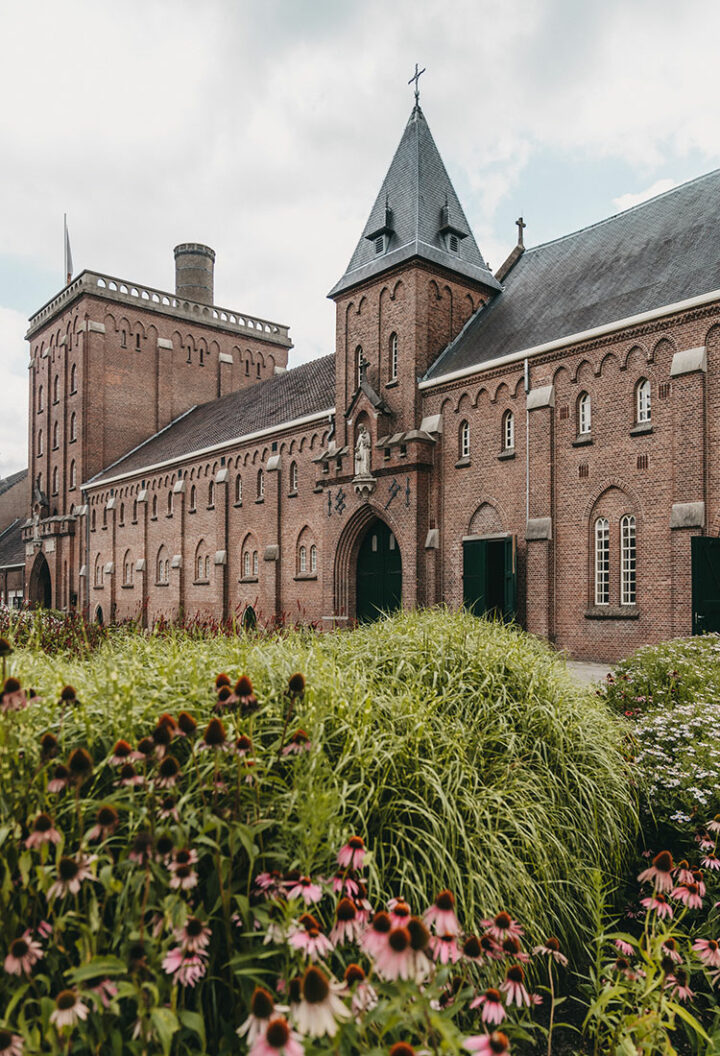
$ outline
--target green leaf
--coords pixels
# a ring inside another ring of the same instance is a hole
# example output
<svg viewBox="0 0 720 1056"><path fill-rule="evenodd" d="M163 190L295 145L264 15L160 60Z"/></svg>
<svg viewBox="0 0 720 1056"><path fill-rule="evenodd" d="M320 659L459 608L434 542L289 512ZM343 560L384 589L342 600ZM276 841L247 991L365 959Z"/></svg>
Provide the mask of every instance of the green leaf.
<svg viewBox="0 0 720 1056"><path fill-rule="evenodd" d="M701 1025L681 1004L671 1001L667 1001L667 1007L682 1019L697 1033L706 1041L710 1041L709 1037Z"/></svg>
<svg viewBox="0 0 720 1056"><path fill-rule="evenodd" d="M179 1013L179 1020L183 1026L197 1034L200 1038L204 1050L206 1045L206 1039L204 1021L201 1014L188 1010L181 1010Z"/></svg>
<svg viewBox="0 0 720 1056"><path fill-rule="evenodd" d="M91 961L66 973L68 978L75 984L101 976L114 976L126 973L127 965L118 958L109 956L95 958Z"/></svg>
<svg viewBox="0 0 720 1056"><path fill-rule="evenodd" d="M172 1043L172 1038L179 1028L179 1023L177 1017L170 1009L162 1008L153 1008L150 1013L150 1017L153 1028L157 1034L163 1049L164 1056L169 1056Z"/></svg>

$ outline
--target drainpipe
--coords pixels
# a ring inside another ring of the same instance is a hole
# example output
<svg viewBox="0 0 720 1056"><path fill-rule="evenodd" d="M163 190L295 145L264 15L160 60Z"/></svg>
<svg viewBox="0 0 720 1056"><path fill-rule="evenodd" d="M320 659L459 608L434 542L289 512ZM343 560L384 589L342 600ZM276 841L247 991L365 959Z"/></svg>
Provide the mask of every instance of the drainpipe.
<svg viewBox="0 0 720 1056"><path fill-rule="evenodd" d="M530 390L529 365L529 361L527 356L524 361L524 388L526 396L526 454L525 461L526 479L525 483L526 499L526 526L529 519L529 465L530 461L529 444L529 411L527 407L527 396Z"/></svg>
<svg viewBox="0 0 720 1056"><path fill-rule="evenodd" d="M86 511L85 516L85 568L86 572L85 579L85 598L84 609L86 621L89 622L90 618L90 599L89 595L90 583L90 566L89 562L90 544L90 523L89 504L87 492L81 488L81 493L84 507ZM81 558L80 564L82 568L83 563ZM81 585L79 582L79 590Z"/></svg>

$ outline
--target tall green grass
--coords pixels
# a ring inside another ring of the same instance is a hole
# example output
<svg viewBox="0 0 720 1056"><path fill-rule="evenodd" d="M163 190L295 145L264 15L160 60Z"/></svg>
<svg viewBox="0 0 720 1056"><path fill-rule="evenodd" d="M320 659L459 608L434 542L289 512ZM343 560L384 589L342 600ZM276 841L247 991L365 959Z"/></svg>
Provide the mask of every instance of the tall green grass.
<svg viewBox="0 0 720 1056"><path fill-rule="evenodd" d="M324 750L309 754L307 767L296 768L296 784L278 783L276 794L287 822L283 869L296 865L307 872L332 869L332 851L354 830L363 835L375 853L371 869L380 891L402 893L418 909L442 886L455 889L464 919L469 923L506 907L536 937L554 933L577 952L591 930L598 886L622 871L636 828L635 802L624 760L618 722L595 695L576 688L552 650L522 632L466 615L435 610L400 615L349 633L284 632L275 636L191 639L182 632L155 637L126 633L111 639L86 660L19 651L13 659L13 671L43 694L46 702L23 713L22 737L34 742L45 729L62 727L63 746L88 742L96 753L110 748L116 737L138 738L162 711L188 710L208 718L214 701L212 686L216 672L249 673L264 710L254 718L254 740L270 742L282 725L288 676L298 669L307 676L307 692L294 718ZM62 717L55 703L65 682L73 683L82 704Z"/></svg>

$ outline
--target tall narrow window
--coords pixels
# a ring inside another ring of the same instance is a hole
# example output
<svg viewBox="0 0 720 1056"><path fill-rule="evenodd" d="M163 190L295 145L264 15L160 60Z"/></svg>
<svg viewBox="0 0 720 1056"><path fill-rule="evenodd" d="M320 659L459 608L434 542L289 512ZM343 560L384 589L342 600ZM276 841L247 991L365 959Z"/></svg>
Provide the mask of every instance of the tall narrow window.
<svg viewBox="0 0 720 1056"><path fill-rule="evenodd" d="M77 439L77 417L76 412L72 412L70 417L69 434L69 438L70 442L75 442Z"/></svg>
<svg viewBox="0 0 720 1056"><path fill-rule="evenodd" d="M190 491L190 496L189 511L196 511L196 486L192 484Z"/></svg>
<svg viewBox="0 0 720 1056"><path fill-rule="evenodd" d="M133 500L133 512L132 517L133 523L137 523L137 500Z"/></svg>
<svg viewBox="0 0 720 1056"><path fill-rule="evenodd" d="M602 517L596 520L595 525L595 605L609 605L609 523L606 518Z"/></svg>
<svg viewBox="0 0 720 1056"><path fill-rule="evenodd" d="M253 551L252 559L253 569L253 575L258 576L258 551Z"/></svg>
<svg viewBox="0 0 720 1056"><path fill-rule="evenodd" d="M127 332L123 329L121 332L121 347L123 348L127 347Z"/></svg>
<svg viewBox="0 0 720 1056"><path fill-rule="evenodd" d="M637 384L636 397L636 417L637 423L651 422L651 388L649 379L643 379Z"/></svg>
<svg viewBox="0 0 720 1056"><path fill-rule="evenodd" d="M70 489L74 489L76 486L76 463L73 459L70 464L70 468L69 477L70 483L69 485Z"/></svg>
<svg viewBox="0 0 720 1056"><path fill-rule="evenodd" d="M70 378L70 390L71 394L77 393L77 368L76 364L71 365Z"/></svg>
<svg viewBox="0 0 720 1056"><path fill-rule="evenodd" d="M356 385L359 387L363 379L364 374L365 362L363 354L362 346L358 345L356 349L355 357L356 375Z"/></svg>
<svg viewBox="0 0 720 1056"><path fill-rule="evenodd" d="M52 474L52 494L57 496L58 492L59 478L58 471L58 467L54 467Z"/></svg>
<svg viewBox="0 0 720 1056"><path fill-rule="evenodd" d="M119 524L124 526L125 520L125 510L124 503L121 503L119 509Z"/></svg>
<svg viewBox="0 0 720 1056"><path fill-rule="evenodd" d="M170 517L173 513L173 490L169 490L167 498L167 513Z"/></svg>
<svg viewBox="0 0 720 1056"><path fill-rule="evenodd" d="M37 448L37 454L38 456L43 454L43 433L42 429L38 431Z"/></svg>
<svg viewBox="0 0 720 1056"><path fill-rule="evenodd" d="M310 548L310 571L314 574L317 570L317 546L313 544Z"/></svg>
<svg viewBox="0 0 720 1056"><path fill-rule="evenodd" d="M41 412L44 410L44 406L43 402L44 398L44 390L41 384L38 389L38 411Z"/></svg>
<svg viewBox="0 0 720 1056"><path fill-rule="evenodd" d="M57 449L59 445L59 423L56 421L53 425L52 439L52 443L53 449Z"/></svg>
<svg viewBox="0 0 720 1056"><path fill-rule="evenodd" d="M243 558L243 574L246 578L250 576L251 560L251 556L249 551L245 551Z"/></svg>
<svg viewBox="0 0 720 1056"><path fill-rule="evenodd" d="M259 468L257 476L257 500L263 500L264 498L265 487L263 470Z"/></svg>
<svg viewBox="0 0 720 1056"><path fill-rule="evenodd" d="M502 448L506 451L513 450L515 445L514 428L514 414L510 411L506 411L503 416L502 425Z"/></svg>
<svg viewBox="0 0 720 1056"><path fill-rule="evenodd" d="M236 477L235 486L235 501L237 505L242 504L242 495L243 491L242 486L242 477L239 473Z"/></svg>
<svg viewBox="0 0 720 1056"><path fill-rule="evenodd" d="M636 518L631 515L627 515L622 518L620 523L621 537L621 605L634 605L636 601Z"/></svg>
<svg viewBox="0 0 720 1056"><path fill-rule="evenodd" d="M397 380L398 372L398 339L397 335L394 331L390 336L389 351L389 380L392 381Z"/></svg>
<svg viewBox="0 0 720 1056"><path fill-rule="evenodd" d="M307 550L304 545L299 548L299 572L304 574L307 570Z"/></svg>
<svg viewBox="0 0 720 1056"><path fill-rule="evenodd" d="M210 481L208 488L208 507L213 507L215 499L214 482Z"/></svg>
<svg viewBox="0 0 720 1056"><path fill-rule="evenodd" d="M469 458L470 454L470 429L468 421L463 421L460 426L459 435L459 457L463 459Z"/></svg>
<svg viewBox="0 0 720 1056"><path fill-rule="evenodd" d="M245 375L249 377L250 371L250 360L246 358L245 365Z"/></svg>
<svg viewBox="0 0 720 1056"><path fill-rule="evenodd" d="M56 403L59 401L59 375L56 375L53 382L53 402Z"/></svg>
<svg viewBox="0 0 720 1056"><path fill-rule="evenodd" d="M578 400L577 427L578 435L588 435L591 431L591 399L589 393L582 393Z"/></svg>
<svg viewBox="0 0 720 1056"><path fill-rule="evenodd" d="M156 519L158 514L158 504L157 495L155 494L152 501L152 517Z"/></svg>
<svg viewBox="0 0 720 1056"><path fill-rule="evenodd" d="M290 489L291 493L296 493L298 489L298 471L297 462L293 461L290 467Z"/></svg>

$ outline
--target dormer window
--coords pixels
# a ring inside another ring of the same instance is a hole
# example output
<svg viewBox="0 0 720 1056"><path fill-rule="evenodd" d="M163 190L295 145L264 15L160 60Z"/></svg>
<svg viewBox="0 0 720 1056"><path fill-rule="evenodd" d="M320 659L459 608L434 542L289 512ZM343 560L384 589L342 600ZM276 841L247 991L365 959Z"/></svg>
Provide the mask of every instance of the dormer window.
<svg viewBox="0 0 720 1056"><path fill-rule="evenodd" d="M375 238L375 254L379 255L385 252L385 235L380 235Z"/></svg>
<svg viewBox="0 0 720 1056"><path fill-rule="evenodd" d="M445 203L440 212L440 219L439 234L444 243L446 250L454 254L458 254L460 241L467 237L468 232L463 228L459 222L455 222L451 208L446 197ZM462 218L458 217L458 221Z"/></svg>
<svg viewBox="0 0 720 1056"><path fill-rule="evenodd" d="M450 252L454 253L458 252L459 243L458 236L452 232L447 235L447 248Z"/></svg>
<svg viewBox="0 0 720 1056"><path fill-rule="evenodd" d="M368 233L365 237L373 243L375 255L380 255L386 252L389 244L389 240L394 228L392 210L386 202L383 218L378 227Z"/></svg>

